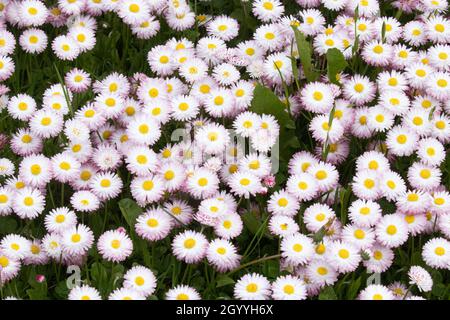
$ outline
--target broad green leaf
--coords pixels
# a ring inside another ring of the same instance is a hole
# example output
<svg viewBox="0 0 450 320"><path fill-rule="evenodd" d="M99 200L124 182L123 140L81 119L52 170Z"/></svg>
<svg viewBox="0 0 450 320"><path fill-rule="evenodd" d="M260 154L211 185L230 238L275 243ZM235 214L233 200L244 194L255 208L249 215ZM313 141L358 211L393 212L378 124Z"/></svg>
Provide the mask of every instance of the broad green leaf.
<svg viewBox="0 0 450 320"><path fill-rule="evenodd" d="M254 96L250 110L258 114L269 114L274 116L280 125L280 137L279 144L280 155L279 160L286 162L288 162L294 151L301 146L295 131L296 127L295 122L291 119L286 106L271 90L259 84L255 87Z"/></svg>
<svg viewBox="0 0 450 320"><path fill-rule="evenodd" d="M358 293L359 289L361 285L361 277L359 277L354 281L352 281L349 288L347 292L347 299L350 300L351 300L355 299Z"/></svg>
<svg viewBox="0 0 450 320"><path fill-rule="evenodd" d="M11 217L0 217L0 235L8 234L13 233L15 232L17 227L17 223L15 219Z"/></svg>
<svg viewBox="0 0 450 320"><path fill-rule="evenodd" d="M258 114L269 114L274 116L282 127L286 126L295 127L295 124L288 114L286 105L269 89L259 84L258 84L254 91L254 98L253 98L250 110Z"/></svg>
<svg viewBox="0 0 450 320"><path fill-rule="evenodd" d="M217 284L216 285L217 288L225 286L234 284L236 282L233 279L228 276L224 275L219 275L216 281Z"/></svg>
<svg viewBox="0 0 450 320"><path fill-rule="evenodd" d="M333 48L328 50L326 55L327 57L327 70L329 81L335 84L339 84L338 76L340 72L342 72L348 65L342 52L335 48Z"/></svg>
<svg viewBox="0 0 450 320"><path fill-rule="evenodd" d="M304 35L297 27L293 26L294 32L301 63L302 65L305 76L308 82L316 81L319 76L317 72L313 70L312 59L312 51L309 43Z"/></svg>
<svg viewBox="0 0 450 320"><path fill-rule="evenodd" d="M250 210L242 215L242 219L244 223L244 224L249 230L252 234L256 234L261 226L261 223Z"/></svg>
<svg viewBox="0 0 450 320"><path fill-rule="evenodd" d="M441 283L436 283L438 284L434 284L432 288L432 294L438 297L443 298L444 298L447 291L447 286Z"/></svg>
<svg viewBox="0 0 450 320"><path fill-rule="evenodd" d="M67 286L66 280L63 280L58 283L55 288L55 296L59 299L64 300L62 299L67 299L70 290Z"/></svg>
<svg viewBox="0 0 450 320"><path fill-rule="evenodd" d="M107 283L106 285L108 274L106 268L100 263L96 262L91 265L90 270L90 274L93 281L93 284L97 287L104 291L102 292L103 294L107 285Z"/></svg>
<svg viewBox="0 0 450 320"><path fill-rule="evenodd" d="M334 287L328 286L323 289L319 295L318 299L321 300L338 300L338 298L333 288Z"/></svg>
<svg viewBox="0 0 450 320"><path fill-rule="evenodd" d="M278 258L277 260L269 260L264 263L265 268L266 270L265 274L270 278L277 278L278 275L279 277L280 271L280 266Z"/></svg>
<svg viewBox="0 0 450 320"><path fill-rule="evenodd" d="M126 198L119 201L119 207L125 219L132 230L134 230L134 226L136 222L137 217L142 213L142 208L138 206L138 205L134 200Z"/></svg>
<svg viewBox="0 0 450 320"><path fill-rule="evenodd" d="M34 271L29 274L29 278L28 282L32 288L26 291L28 295L31 300L44 300L48 299L47 293L48 289L47 287L47 283L45 280L42 282L37 282L35 276L36 278L36 274Z"/></svg>
<svg viewBox="0 0 450 320"><path fill-rule="evenodd" d="M31 300L47 300L48 298L46 294L46 289L45 292L41 289L29 289L26 291L28 296L30 299Z"/></svg>

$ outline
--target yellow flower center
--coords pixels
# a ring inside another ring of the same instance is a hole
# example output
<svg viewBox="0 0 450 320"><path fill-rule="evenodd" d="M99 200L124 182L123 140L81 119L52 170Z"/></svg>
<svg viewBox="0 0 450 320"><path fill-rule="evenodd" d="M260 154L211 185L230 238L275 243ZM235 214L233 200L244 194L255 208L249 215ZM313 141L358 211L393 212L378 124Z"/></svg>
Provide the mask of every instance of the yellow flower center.
<svg viewBox="0 0 450 320"><path fill-rule="evenodd" d="M82 237L78 234L73 234L71 237L71 241L75 243L76 243L80 242L81 238Z"/></svg>
<svg viewBox="0 0 450 320"><path fill-rule="evenodd" d="M108 179L102 179L100 183L101 187L102 187L106 188L111 186L111 181Z"/></svg>
<svg viewBox="0 0 450 320"><path fill-rule="evenodd" d="M318 266L317 271L318 274L323 276L328 274L328 272L327 268L323 267L319 267Z"/></svg>
<svg viewBox="0 0 450 320"><path fill-rule="evenodd" d="M320 170L316 172L315 177L319 180L323 180L327 178L327 174L326 171L322 170Z"/></svg>
<svg viewBox="0 0 450 320"><path fill-rule="evenodd" d="M153 218L151 218L147 220L147 225L152 228L154 228L158 226L159 224L157 220Z"/></svg>
<svg viewBox="0 0 450 320"><path fill-rule="evenodd" d="M192 238L191 238L184 240L184 247L187 249L192 249L196 244L196 240Z"/></svg>
<svg viewBox="0 0 450 320"><path fill-rule="evenodd" d="M439 256L443 256L445 253L445 249L442 247L436 247L435 250L435 254Z"/></svg>
<svg viewBox="0 0 450 320"><path fill-rule="evenodd" d="M34 175L38 175L40 174L42 170L40 165L36 164L35 164L31 166L31 173Z"/></svg>
<svg viewBox="0 0 450 320"><path fill-rule="evenodd" d="M52 122L50 117L45 117L41 119L41 124L44 126L49 126L51 123Z"/></svg>
<svg viewBox="0 0 450 320"><path fill-rule="evenodd" d="M149 180L147 180L143 182L142 187L145 191L149 191L153 189L154 185L153 181Z"/></svg>
<svg viewBox="0 0 450 320"><path fill-rule="evenodd" d="M392 236L393 234L394 236L397 232L397 227L393 225L389 225L386 230L387 233Z"/></svg>
<svg viewBox="0 0 450 320"><path fill-rule="evenodd" d="M338 253L339 257L343 259L345 259L349 258L350 253L349 252L347 249L340 249Z"/></svg>
<svg viewBox="0 0 450 320"><path fill-rule="evenodd" d="M355 238L359 239L360 240L365 238L365 232L363 230L359 229L355 230L354 234Z"/></svg>
<svg viewBox="0 0 450 320"><path fill-rule="evenodd" d="M428 169L423 169L420 171L420 175L423 179L427 179L430 178L431 174L431 171Z"/></svg>
<svg viewBox="0 0 450 320"><path fill-rule="evenodd" d="M135 13L139 12L140 8L139 5L135 4L131 4L129 7L129 10L134 13Z"/></svg>
<svg viewBox="0 0 450 320"><path fill-rule="evenodd" d="M60 168L61 169L65 171L67 171L71 169L71 167L70 163L69 163L65 161L61 162L59 166Z"/></svg>
<svg viewBox="0 0 450 320"><path fill-rule="evenodd" d="M291 295L293 294L295 290L293 286L288 284L289 285L285 285L283 289L284 293L289 294L287 295Z"/></svg>
<svg viewBox="0 0 450 320"><path fill-rule="evenodd" d="M373 51L374 53L379 54L383 53L384 50L382 46L378 45L376 45L373 49Z"/></svg>

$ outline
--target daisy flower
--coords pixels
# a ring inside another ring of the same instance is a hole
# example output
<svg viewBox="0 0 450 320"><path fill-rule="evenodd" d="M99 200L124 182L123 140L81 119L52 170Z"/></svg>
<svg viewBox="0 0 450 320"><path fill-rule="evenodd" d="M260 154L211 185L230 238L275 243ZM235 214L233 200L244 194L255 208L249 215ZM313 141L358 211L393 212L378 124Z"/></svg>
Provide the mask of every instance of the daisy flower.
<svg viewBox="0 0 450 320"><path fill-rule="evenodd" d="M45 205L45 198L43 194L37 189L33 189L29 187L22 188L24 189L16 191L13 201L13 210L20 218L25 219L34 219L40 215L44 211Z"/></svg>
<svg viewBox="0 0 450 320"><path fill-rule="evenodd" d="M23 0L18 6L18 12L21 24L28 26L38 26L43 25L46 21L48 14L48 10L44 3L38 0Z"/></svg>
<svg viewBox="0 0 450 320"><path fill-rule="evenodd" d="M369 272L376 273L381 273L389 269L393 262L394 258L394 252L390 249L377 243L376 243L367 251L369 256L369 260L363 260L363 264Z"/></svg>
<svg viewBox="0 0 450 320"><path fill-rule="evenodd" d="M20 260L11 257L7 254L0 251L0 266L2 267L0 271L0 276L2 280L2 285L7 282L16 277L19 273L21 266Z"/></svg>
<svg viewBox="0 0 450 320"><path fill-rule="evenodd" d="M154 293L157 284L157 280L153 272L149 269L142 266L138 265L133 267L126 272L124 276L124 288L130 288L139 292L146 297L150 296Z"/></svg>
<svg viewBox="0 0 450 320"><path fill-rule="evenodd" d="M30 250L31 242L25 238L19 235L13 234L8 234L1 240L0 245L0 252L2 252L10 257L14 259L24 259Z"/></svg>
<svg viewBox="0 0 450 320"><path fill-rule="evenodd" d="M223 239L215 239L210 242L208 248L206 252L206 256L209 262L220 272L224 272L229 271L239 266L240 257L237 253L237 249L230 241Z"/></svg>
<svg viewBox="0 0 450 320"><path fill-rule="evenodd" d="M78 224L77 226L74 226L63 231L61 235L61 244L63 252L72 256L83 255L91 248L94 241L94 235L90 228L82 224Z"/></svg>
<svg viewBox="0 0 450 320"><path fill-rule="evenodd" d="M133 244L131 240L125 232L115 230L111 230L103 233L99 238L97 244L98 249L103 258L108 261L119 262L123 261L131 255L133 250Z"/></svg>
<svg viewBox="0 0 450 320"><path fill-rule="evenodd" d="M433 285L433 281L430 274L423 268L419 266L412 266L409 271L408 274L410 281L409 283L412 285L416 285L419 289L419 291L423 292L427 292L431 291Z"/></svg>
<svg viewBox="0 0 450 320"><path fill-rule="evenodd" d="M130 25L134 25L139 24L144 22L150 18L150 9L148 4L146 1L138 0L125 0L120 2L117 6L117 13L122 20L126 23Z"/></svg>
<svg viewBox="0 0 450 320"><path fill-rule="evenodd" d="M285 191L281 190L274 193L270 197L267 208L269 212L275 215L279 215L294 216L298 211L300 207L299 202L292 195Z"/></svg>
<svg viewBox="0 0 450 320"><path fill-rule="evenodd" d="M390 248L394 248L399 246L403 244L408 238L408 226L406 222L399 215L393 214L384 215L379 221L376 227L375 232L378 242Z"/></svg>
<svg viewBox="0 0 450 320"><path fill-rule="evenodd" d="M62 233L63 231L75 226L77 223L77 218L75 213L66 207L59 207L61 208L56 208L50 211L45 217L44 221L46 230L51 233Z"/></svg>
<svg viewBox="0 0 450 320"><path fill-rule="evenodd" d="M193 173L193 174L188 176L187 181L187 190L196 198L205 198L214 195L218 190L219 179L216 174L207 169L203 168L200 168Z"/></svg>
<svg viewBox="0 0 450 320"><path fill-rule="evenodd" d="M60 35L53 39L51 47L53 51L58 58L62 60L66 60L71 61L75 59L80 53L80 48L76 41L71 37L64 35Z"/></svg>
<svg viewBox="0 0 450 320"><path fill-rule="evenodd" d="M381 217L382 213L380 205L376 202L369 200L358 199L352 203L348 210L349 210L349 219L356 225L362 227L370 227L375 226Z"/></svg>
<svg viewBox="0 0 450 320"><path fill-rule="evenodd" d="M361 257L357 248L357 247L350 243L342 241L333 241L329 246L327 251L329 254L325 255L327 262L334 266L338 272L343 273L354 271L358 266L361 260Z"/></svg>
<svg viewBox="0 0 450 320"><path fill-rule="evenodd" d="M97 289L94 288L87 285L83 285L79 286L76 286L71 289L68 296L68 300L102 300L100 294Z"/></svg>
<svg viewBox="0 0 450 320"><path fill-rule="evenodd" d="M9 215L12 211L12 207L14 192L13 190L7 187L0 187L0 216L5 216Z"/></svg>
<svg viewBox="0 0 450 320"><path fill-rule="evenodd" d="M238 35L239 28L239 24L236 20L224 15L221 15L216 17L212 20L207 23L206 27L208 34L219 38L225 41L229 41L234 38Z"/></svg>
<svg viewBox="0 0 450 320"><path fill-rule="evenodd" d="M200 261L205 257L207 250L208 246L208 242L206 238L203 234L194 231L188 230L183 232L176 235L172 242L172 247L173 253L176 257L176 258L189 264L196 263Z"/></svg>
<svg viewBox="0 0 450 320"><path fill-rule="evenodd" d="M152 118L148 116L144 115L139 115L134 119L130 122L127 128L127 134L130 139L138 144L141 144L151 146L157 142L161 135L160 125Z"/></svg>
<svg viewBox="0 0 450 320"><path fill-rule="evenodd" d="M334 101L334 97L330 88L328 85L320 82L314 82L306 85L302 90L301 95L301 99L304 106L306 110L316 113L324 113L329 111L333 106Z"/></svg>
<svg viewBox="0 0 450 320"><path fill-rule="evenodd" d="M120 177L118 177L115 173L109 172L98 172L92 179L90 183L90 187L92 191L98 198L102 200L106 200L114 198L119 194L123 186L123 183Z"/></svg>
<svg viewBox="0 0 450 320"><path fill-rule="evenodd" d="M243 229L243 222L241 216L236 213L229 213L219 217L216 224L214 227L214 231L216 235L224 239L231 239L236 237L240 235Z"/></svg>
<svg viewBox="0 0 450 320"><path fill-rule="evenodd" d="M46 49L48 42L48 38L44 31L34 28L25 30L20 36L19 39L19 43L21 47L25 52L33 54L38 54L42 52Z"/></svg>
<svg viewBox="0 0 450 320"><path fill-rule="evenodd" d="M0 81L3 81L9 78L13 74L15 69L15 65L13 61L10 57L4 55L0 55Z"/></svg>
<svg viewBox="0 0 450 320"><path fill-rule="evenodd" d="M172 229L173 223L173 219L169 215L161 209L150 209L138 217L137 221L135 226L136 232L139 236L149 241L155 241L163 239L169 234Z"/></svg>
<svg viewBox="0 0 450 320"><path fill-rule="evenodd" d="M253 196L262 191L262 187L260 179L255 175L249 171L239 171L229 177L228 183L233 193L239 196L244 196L242 197L249 198L251 194Z"/></svg>
<svg viewBox="0 0 450 320"><path fill-rule="evenodd" d="M447 239L437 237L431 239L426 242L422 249L422 257L427 265L434 268L441 269L448 269L449 265L450 247L450 243Z"/></svg>
<svg viewBox="0 0 450 320"><path fill-rule="evenodd" d="M304 215L304 221L308 230L312 232L317 232L323 227L331 220L335 217L335 213L328 205L324 204L317 203L310 206L305 210Z"/></svg>
<svg viewBox="0 0 450 320"><path fill-rule="evenodd" d="M119 288L115 290L109 295L108 300L145 300L145 297L139 292L133 289L122 287L124 288Z"/></svg>
<svg viewBox="0 0 450 320"><path fill-rule="evenodd" d="M200 295L197 291L197 290L193 288L186 285L179 285L167 291L165 298L167 300L199 300L201 299Z"/></svg>
<svg viewBox="0 0 450 320"><path fill-rule="evenodd" d="M164 190L164 183L162 179L157 176L149 175L145 175L147 176L136 177L132 179L130 186L131 193L134 199L142 206L158 201L163 196Z"/></svg>
<svg viewBox="0 0 450 320"><path fill-rule="evenodd" d="M36 108L36 103L34 99L30 96L26 94L19 94L16 96L14 96L9 99L7 106L8 113L15 119L24 121L28 121L32 116L35 112ZM0 70L1 72L1 67Z"/></svg>
<svg viewBox="0 0 450 320"><path fill-rule="evenodd" d="M248 273L239 279L236 283L234 289L234 295L237 299L242 300L267 300L271 294L271 287L270 283L264 276L254 273Z"/></svg>
<svg viewBox="0 0 450 320"><path fill-rule="evenodd" d="M303 265L307 263L312 257L314 252L314 248L313 241L308 237L299 233L289 235L283 238L281 244L281 253L283 258L285 258L287 263L292 266Z"/></svg>
<svg viewBox="0 0 450 320"><path fill-rule="evenodd" d="M63 128L63 119L62 115L51 110L42 109L35 112L31 118L29 124L31 131L40 137L46 139L55 137L59 135Z"/></svg>
<svg viewBox="0 0 450 320"><path fill-rule="evenodd" d="M90 87L91 83L91 79L89 74L83 70L76 68L75 68L66 73L65 78L65 82L68 89L73 92L76 93L84 92L85 91Z"/></svg>
<svg viewBox="0 0 450 320"><path fill-rule="evenodd" d="M394 296L392 292L386 287L382 285L369 285L363 290L359 293L358 299L361 300L394 300Z"/></svg>
<svg viewBox="0 0 450 320"><path fill-rule="evenodd" d="M289 275L285 276L280 276L273 282L271 287L272 291L272 298L275 300L305 300L307 296L307 292L305 283L297 277Z"/></svg>
<svg viewBox="0 0 450 320"><path fill-rule="evenodd" d="M338 273L333 266L329 264L325 259L319 258L320 259L315 259L310 262L306 268L306 275L312 284L322 287L329 285L333 285L337 281L338 277Z"/></svg>
<svg viewBox="0 0 450 320"><path fill-rule="evenodd" d="M269 222L269 229L271 233L277 236L283 237L294 234L298 232L299 232L299 227L297 223L290 217L281 215L276 215L272 217L271 218Z"/></svg>

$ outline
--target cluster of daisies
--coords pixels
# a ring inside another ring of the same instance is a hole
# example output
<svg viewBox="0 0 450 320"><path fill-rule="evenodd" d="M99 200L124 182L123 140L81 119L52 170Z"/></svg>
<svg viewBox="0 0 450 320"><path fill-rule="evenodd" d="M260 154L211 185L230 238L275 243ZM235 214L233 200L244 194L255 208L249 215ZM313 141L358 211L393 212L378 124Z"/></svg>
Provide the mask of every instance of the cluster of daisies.
<svg viewBox="0 0 450 320"><path fill-rule="evenodd" d="M197 15L185 0L60 0L51 8L38 0L0 1L0 110L22 125L0 143L17 157L0 159L0 216L10 215L28 222L41 219L46 234L41 238L28 238L19 234L7 234L0 239L0 287L19 275L22 266L54 263L84 266L92 248L106 261L121 263L133 256L133 241L123 226L96 234L79 216L108 214L107 203L128 193L144 211L137 217L133 232L150 243L169 238L174 257L187 265L205 261L220 274L240 267L243 250L232 242L242 233L241 202L251 203L257 195L266 197L270 233L279 239L281 268L290 274L271 281L261 274L248 273L235 282L234 297L238 299L302 299L317 296L324 287L335 284L340 277L363 267L369 273L383 273L392 267L396 250L413 237L428 237L420 255L428 268L450 270L450 194L444 180L446 152L450 137L450 21L446 16L447 0L396 0L392 5L401 13L416 13L414 19L403 25L397 18L379 15L380 3L376 0L297 0L299 11L289 16L280 0L252 0L251 13L260 21L251 39L230 45L239 35L239 21L226 15ZM49 46L57 59L72 61L96 45L97 17L107 12L115 12L139 39L150 39L160 31L160 19L178 33L198 25L204 34L195 43L185 38L173 38L151 49L146 58L153 75L138 73L128 76L113 71L101 80L77 66L64 75L64 82L50 85L39 100L25 93L8 93L7 80L14 72L13 55L17 41L9 27L19 30L18 44L26 54L41 54ZM287 179L276 189L273 155L278 145L280 127L275 117L250 111L257 82L271 88L280 97L292 118L310 117L308 129L316 149L296 152L289 162ZM356 72L338 74L338 86L324 77L298 86L297 73L304 79L302 66L292 63L299 59L294 28L312 40L313 54L320 60L332 47L341 51L353 70L355 58L361 59L366 70L378 70L375 78ZM125 273L122 286L104 298L89 282L75 287L69 293L68 299L145 299L154 294L158 283L152 270L136 265ZM362 288L359 299L422 299L410 292L413 285L427 293L434 283L427 270L417 265L409 269L410 283L374 284ZM164 293L167 299L201 299L201 291L181 284ZM57 208L50 183L70 187L70 201ZM346 212L348 223L335 210L344 191L354 194ZM349 185L343 185L339 166L354 161L355 172ZM42 28L47 24L67 32L50 40ZM74 106L75 96L90 92L95 97L82 106ZM362 154L349 154L354 139L364 145ZM396 207L395 213L385 213L380 201L389 201ZM404 177L398 173L401 161L411 162ZM329 11L337 16L331 25L323 13ZM58 151L47 151L50 142ZM166 128L179 128L172 133Z"/></svg>

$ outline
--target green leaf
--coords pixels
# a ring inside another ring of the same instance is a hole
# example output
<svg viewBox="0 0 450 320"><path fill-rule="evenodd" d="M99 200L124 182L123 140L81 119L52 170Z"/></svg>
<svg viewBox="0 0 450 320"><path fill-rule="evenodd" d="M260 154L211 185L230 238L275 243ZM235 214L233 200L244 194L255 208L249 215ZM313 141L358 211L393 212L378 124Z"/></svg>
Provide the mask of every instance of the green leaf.
<svg viewBox="0 0 450 320"><path fill-rule="evenodd" d="M70 290L67 286L66 280L63 280L58 283L55 288L55 295L59 300L67 299Z"/></svg>
<svg viewBox="0 0 450 320"><path fill-rule="evenodd" d="M35 278L37 273L33 272L31 273L30 273L28 282L32 288L26 291L28 295L31 300L44 300L48 299L47 294L48 289L47 286L47 282L45 281L41 282L37 282Z"/></svg>
<svg viewBox="0 0 450 320"><path fill-rule="evenodd" d="M385 43L386 41L386 24L384 21L382 25L381 35L382 39L382 43Z"/></svg>
<svg viewBox="0 0 450 320"><path fill-rule="evenodd" d="M269 260L264 263L266 270L265 274L270 278L278 278L276 277L280 275L280 264L278 259L276 260Z"/></svg>
<svg viewBox="0 0 450 320"><path fill-rule="evenodd" d="M327 51L326 57L327 55L327 71L328 77L330 81L331 82L335 84L339 84L339 81L337 77L339 73L343 71L348 65L348 64L342 52L336 48L332 48Z"/></svg>
<svg viewBox="0 0 450 320"><path fill-rule="evenodd" d="M90 274L95 286L99 288L104 292L107 286L106 283L108 274L106 268L100 263L94 262L91 266L90 270Z"/></svg>
<svg viewBox="0 0 450 320"><path fill-rule="evenodd" d="M138 206L138 205L134 200L126 198L119 201L119 207L124 217L131 229L132 230L134 230L134 226L136 222L137 217L142 213L142 208Z"/></svg>
<svg viewBox="0 0 450 320"><path fill-rule="evenodd" d="M361 285L361 277L359 277L354 281L352 281L349 288L347 292L347 299L350 300L354 300L357 295L358 292Z"/></svg>
<svg viewBox="0 0 450 320"><path fill-rule="evenodd" d="M255 87L254 98L253 98L250 110L258 114L269 114L275 117L280 126L280 136L279 141L280 159L282 158L285 162L289 161L294 151L301 146L295 131L296 127L295 123L291 118L286 108L287 108L271 90L259 84Z"/></svg>
<svg viewBox="0 0 450 320"><path fill-rule="evenodd" d="M293 26L295 37L297 44L298 51L305 76L308 82L316 81L320 74L313 70L312 59L312 52L310 44L306 39L303 33L299 31L298 27Z"/></svg>
<svg viewBox="0 0 450 320"><path fill-rule="evenodd" d="M282 127L288 126L295 128L295 124L288 114L287 110L286 105L282 103L280 99L269 89L259 84L258 84L254 91L254 97L251 105L250 110L258 114L269 114L274 116Z"/></svg>
<svg viewBox="0 0 450 320"><path fill-rule="evenodd" d="M234 284L236 282L233 279L228 276L224 275L219 275L216 281L217 284L216 285L217 288L225 286Z"/></svg>
<svg viewBox="0 0 450 320"><path fill-rule="evenodd" d="M321 300L338 300L338 298L333 288L334 287L328 286L323 289L319 295L318 299Z"/></svg>
<svg viewBox="0 0 450 320"><path fill-rule="evenodd" d="M444 298L445 295L447 291L447 286L441 283L437 283L439 284L435 284L432 288L432 294L438 297L443 298Z"/></svg>
<svg viewBox="0 0 450 320"><path fill-rule="evenodd" d="M242 219L244 223L244 224L249 230L252 234L256 234L261 226L261 223L250 210L242 215Z"/></svg>
<svg viewBox="0 0 450 320"><path fill-rule="evenodd" d="M7 234L14 233L17 227L17 223L15 219L11 217L0 217L0 235L3 234Z"/></svg>

